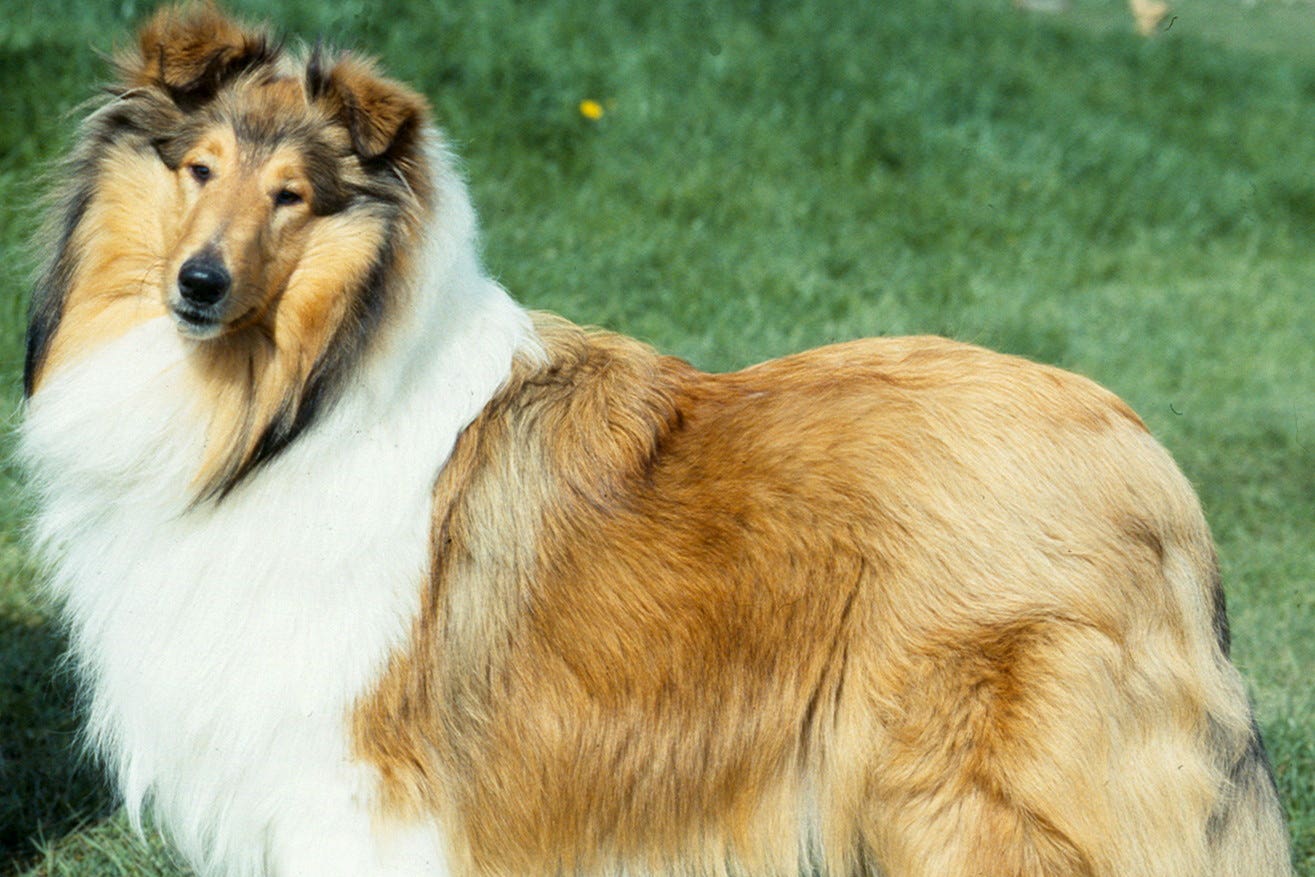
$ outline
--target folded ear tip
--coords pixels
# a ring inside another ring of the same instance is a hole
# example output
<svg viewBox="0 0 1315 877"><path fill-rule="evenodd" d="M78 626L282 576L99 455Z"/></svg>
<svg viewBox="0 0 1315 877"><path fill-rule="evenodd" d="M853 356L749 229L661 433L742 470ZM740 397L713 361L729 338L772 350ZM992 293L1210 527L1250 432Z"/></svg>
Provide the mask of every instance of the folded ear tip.
<svg viewBox="0 0 1315 877"><path fill-rule="evenodd" d="M352 139L353 148L362 158L373 160L409 143L412 134L422 128L428 116L428 103L424 97L407 86L381 75L372 61L353 55L342 55L325 71L322 60L317 63L314 57L308 66L308 89L313 99L326 99L331 105L331 110L347 129Z"/></svg>
<svg viewBox="0 0 1315 877"><path fill-rule="evenodd" d="M171 90L187 91L240 70L273 60L281 48L265 29L246 26L227 16L211 2L164 6L148 19L137 32L137 53L122 52L115 56L121 80L129 87L161 86Z"/></svg>

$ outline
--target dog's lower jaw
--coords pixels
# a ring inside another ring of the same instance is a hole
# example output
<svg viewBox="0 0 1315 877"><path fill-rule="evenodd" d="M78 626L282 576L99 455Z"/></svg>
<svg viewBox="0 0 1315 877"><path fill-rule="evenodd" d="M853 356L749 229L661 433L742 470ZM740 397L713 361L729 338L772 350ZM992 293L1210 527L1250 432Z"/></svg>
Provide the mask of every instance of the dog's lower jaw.
<svg viewBox="0 0 1315 877"><path fill-rule="evenodd" d="M201 323L191 322L183 318L176 318L175 323L178 333L183 337L195 341L207 341L219 337L224 331L223 325L217 322L209 323Z"/></svg>
<svg viewBox="0 0 1315 877"><path fill-rule="evenodd" d="M181 303L170 303L166 308L179 334L183 337L198 341L212 340L225 332L226 324L222 319Z"/></svg>

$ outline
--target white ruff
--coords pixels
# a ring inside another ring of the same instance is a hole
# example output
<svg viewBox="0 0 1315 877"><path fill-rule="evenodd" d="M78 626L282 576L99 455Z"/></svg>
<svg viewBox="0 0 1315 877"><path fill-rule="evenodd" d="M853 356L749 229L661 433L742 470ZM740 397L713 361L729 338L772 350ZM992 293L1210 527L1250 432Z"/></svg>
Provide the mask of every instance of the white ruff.
<svg viewBox="0 0 1315 877"><path fill-rule="evenodd" d="M90 692L89 735L114 772L134 822L146 807L198 871L228 877L360 877L446 874L438 826L384 826L370 820L378 782L372 770L350 758L346 719L354 702L379 678L388 654L408 636L428 571L432 484L458 436L506 379L514 352L538 348L527 317L480 269L475 256L473 218L462 184L439 158L436 226L415 300L330 413L215 507L187 508L203 449L205 412L188 394L184 358L190 345L167 320L152 321L50 376L30 403L20 445L41 504L33 532L56 595L64 603L76 657Z"/></svg>

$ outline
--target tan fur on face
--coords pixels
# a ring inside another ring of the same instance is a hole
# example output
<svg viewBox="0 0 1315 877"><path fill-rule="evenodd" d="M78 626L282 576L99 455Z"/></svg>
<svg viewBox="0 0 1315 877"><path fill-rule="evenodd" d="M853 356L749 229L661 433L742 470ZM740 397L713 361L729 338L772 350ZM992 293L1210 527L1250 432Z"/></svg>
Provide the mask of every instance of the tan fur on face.
<svg viewBox="0 0 1315 877"><path fill-rule="evenodd" d="M111 341L142 322L165 315L162 290L165 281L172 228L177 225L180 209L173 199L173 177L156 157L119 146L104 159L117 170L103 182L83 221L74 231L68 246L82 254L72 277L59 332L54 336L41 370L34 377L34 388L45 374L59 370L98 345ZM164 210L142 214L142 202L166 205Z"/></svg>
<svg viewBox="0 0 1315 877"><path fill-rule="evenodd" d="M232 276L233 289L224 303L223 321L229 330L263 321L276 296L282 292L294 267L302 258L311 229L313 195L295 147L280 146L267 155L253 154L240 146L232 129L227 126L208 132L185 157L175 177L184 218L168 264L166 276L175 277L186 260L203 253L213 254ZM298 204L278 205L275 199L282 190L294 191L304 199ZM192 178L192 167L206 167L212 177L203 183ZM179 297L176 283L166 285L165 292L169 304L177 304Z"/></svg>
<svg viewBox="0 0 1315 877"><path fill-rule="evenodd" d="M354 718L359 752L383 774L390 818L439 816L462 874L797 872L815 865L828 873L920 877L1205 875L1213 816L1226 806L1226 776L1251 738L1245 694L1212 629L1214 559L1192 491L1127 407L1083 378L938 339L884 339L823 348L729 375L705 375L620 337L585 332L542 318L548 365L526 365L461 440L435 490L434 574L413 640ZM1286 874L1279 858L1259 856L1248 873Z"/></svg>

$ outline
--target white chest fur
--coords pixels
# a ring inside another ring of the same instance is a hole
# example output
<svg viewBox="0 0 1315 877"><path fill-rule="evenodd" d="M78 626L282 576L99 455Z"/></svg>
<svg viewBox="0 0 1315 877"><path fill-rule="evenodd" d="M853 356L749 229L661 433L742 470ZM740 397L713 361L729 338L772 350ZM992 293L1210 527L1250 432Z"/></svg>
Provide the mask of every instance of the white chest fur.
<svg viewBox="0 0 1315 877"><path fill-rule="evenodd" d="M328 416L218 505L188 508L190 482L203 449L205 413L187 393L186 344L166 320L147 323L52 376L31 401L21 446L41 502L33 533L71 625L74 652L90 691L89 733L115 774L134 819L147 806L193 864L204 872L228 875L443 874L438 829L421 826L387 836L369 820L375 778L351 760L346 715L409 631L429 566L431 484L459 434L506 378L514 352L530 342L527 318L496 286L483 281L464 303L406 345L424 356L392 357L382 373L365 372Z"/></svg>

